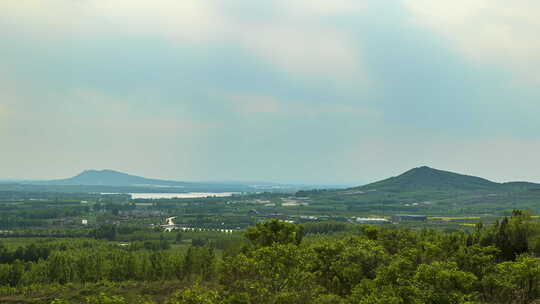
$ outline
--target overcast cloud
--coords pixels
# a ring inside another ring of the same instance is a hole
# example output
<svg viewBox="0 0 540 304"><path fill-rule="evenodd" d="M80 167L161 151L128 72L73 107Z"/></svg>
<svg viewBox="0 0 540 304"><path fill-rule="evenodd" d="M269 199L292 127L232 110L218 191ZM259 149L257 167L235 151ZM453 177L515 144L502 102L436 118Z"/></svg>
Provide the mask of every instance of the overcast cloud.
<svg viewBox="0 0 540 304"><path fill-rule="evenodd" d="M540 39L540 3L531 0L503 1L483 0L461 1L397 0L393 1L321 0L266 1L162 0L149 1L117 0L4 0L0 2L0 178L58 178L74 175L85 169L113 169L144 176L182 180L258 180L304 183L339 183L360 184L423 165L477 175L499 181L526 180L540 182L540 163L535 159L540 149Z"/></svg>

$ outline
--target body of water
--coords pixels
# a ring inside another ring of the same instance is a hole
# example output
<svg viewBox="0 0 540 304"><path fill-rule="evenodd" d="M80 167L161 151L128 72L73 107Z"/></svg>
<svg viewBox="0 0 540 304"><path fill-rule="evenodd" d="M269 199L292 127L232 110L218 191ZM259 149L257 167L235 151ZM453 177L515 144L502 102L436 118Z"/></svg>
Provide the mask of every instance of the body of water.
<svg viewBox="0 0 540 304"><path fill-rule="evenodd" d="M130 193L133 199L160 199L183 198L202 198L210 196L221 197L226 197L231 196L234 194L239 194L236 192L222 192L218 193L196 192L191 192L187 193Z"/></svg>

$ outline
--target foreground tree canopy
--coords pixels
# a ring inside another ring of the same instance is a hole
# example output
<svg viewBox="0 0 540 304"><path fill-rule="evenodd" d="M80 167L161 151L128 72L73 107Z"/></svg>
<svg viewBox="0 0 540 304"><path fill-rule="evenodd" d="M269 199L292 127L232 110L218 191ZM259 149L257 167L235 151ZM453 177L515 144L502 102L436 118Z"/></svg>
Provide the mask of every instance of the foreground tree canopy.
<svg viewBox="0 0 540 304"><path fill-rule="evenodd" d="M146 247L120 247L109 242L84 239L44 246L38 242L16 248L10 248L0 245L0 302L15 303L165 303L169 304L192 303L269 303L403 304L503 303L531 303L540 298L540 227L526 212L515 211L512 216L491 225L477 225L473 231L446 233L430 230L413 231L383 226L363 226L354 233L304 234L304 227L276 220L260 223L245 232L246 241L237 252L222 251L219 255L209 246L194 246L184 252L172 250L166 246Z"/></svg>

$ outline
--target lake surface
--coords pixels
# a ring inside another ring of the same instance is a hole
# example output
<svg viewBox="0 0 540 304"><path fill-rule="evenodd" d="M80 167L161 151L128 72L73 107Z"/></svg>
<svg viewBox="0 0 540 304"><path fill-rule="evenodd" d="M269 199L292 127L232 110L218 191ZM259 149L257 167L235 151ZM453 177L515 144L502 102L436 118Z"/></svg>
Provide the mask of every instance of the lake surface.
<svg viewBox="0 0 540 304"><path fill-rule="evenodd" d="M239 194L236 192L222 192L218 193L196 192L191 192L187 193L130 193L133 199L160 199L183 198L202 198L210 196L221 197L226 197L231 196L234 194Z"/></svg>

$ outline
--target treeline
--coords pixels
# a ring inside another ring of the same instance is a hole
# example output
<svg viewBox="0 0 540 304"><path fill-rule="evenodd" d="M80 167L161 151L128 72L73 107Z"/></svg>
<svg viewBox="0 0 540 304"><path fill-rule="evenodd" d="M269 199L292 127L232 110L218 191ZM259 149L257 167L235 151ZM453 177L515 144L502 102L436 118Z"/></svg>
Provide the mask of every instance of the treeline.
<svg viewBox="0 0 540 304"><path fill-rule="evenodd" d="M373 304L534 303L540 298L540 225L527 213L515 210L511 216L491 225L477 224L475 231L447 233L431 230L414 231L383 226L363 225L361 230L336 237L326 234L311 234L306 238L306 228L276 220L258 224L246 230L245 237L248 243L236 252L219 257L213 249L203 244L191 247L185 252L171 250L132 250L104 245L72 248L68 250L53 250L47 258L31 261L18 260L0 266L0 282L13 294L28 287L52 283L59 284L101 282L110 281L119 286L128 281L148 282L148 286L157 281L181 282L167 291L142 289L139 295L145 299L139 303L175 303L270 304L284 303L347 304ZM88 296L83 298L57 296L55 303L128 303L127 297L113 293ZM152 297L158 294L163 298Z"/></svg>
<svg viewBox="0 0 540 304"><path fill-rule="evenodd" d="M16 261L31 262L36 262L42 259L46 259L50 254L51 250L50 246L47 246L32 244L25 246L20 246L15 250L11 251L5 247L3 243L0 243L0 264L10 264Z"/></svg>
<svg viewBox="0 0 540 304"><path fill-rule="evenodd" d="M98 247L87 249L83 248L75 250L63 251L54 251L47 258L34 261L15 260L10 264L0 264L0 279L1 285L10 286L26 286L34 284L57 283L61 284L106 281L120 282L125 281L147 281L184 279L196 276L208 280L215 275L216 256L213 249L208 247L190 247L184 255L178 251L156 250L126 250L119 248Z"/></svg>
<svg viewBox="0 0 540 304"><path fill-rule="evenodd" d="M311 233L312 234L326 234L335 232L339 232L347 230L348 226L349 228L351 226L346 223L338 222L316 222L312 223L307 223L303 224L305 234L306 233L307 234Z"/></svg>
<svg viewBox="0 0 540 304"><path fill-rule="evenodd" d="M41 207L22 209L11 209L7 211L0 211L0 229L8 229L24 227L37 227L51 225L46 220L68 217L78 217L89 212L89 207L85 206L65 206L57 207L43 206Z"/></svg>

